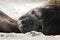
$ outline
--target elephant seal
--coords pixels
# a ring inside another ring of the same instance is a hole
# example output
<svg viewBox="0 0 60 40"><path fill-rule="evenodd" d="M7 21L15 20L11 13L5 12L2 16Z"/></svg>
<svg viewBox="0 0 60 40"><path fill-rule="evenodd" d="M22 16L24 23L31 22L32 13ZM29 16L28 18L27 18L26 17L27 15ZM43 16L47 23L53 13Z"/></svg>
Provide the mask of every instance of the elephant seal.
<svg viewBox="0 0 60 40"><path fill-rule="evenodd" d="M38 32L42 31L41 28L42 30L41 21L43 21L38 19L41 19L41 14L38 9L39 8L34 8L36 9L33 9L28 12L22 16L18 19L18 24L19 26L18 27L21 32L24 33L32 31L38 31Z"/></svg>
<svg viewBox="0 0 60 40"><path fill-rule="evenodd" d="M20 24L18 28L24 33L27 32L31 32L29 31L34 30L39 31L46 35L59 35L60 33L60 0L49 0L45 3L46 4L40 7L37 7L31 10L21 17L19 19L19 24ZM37 25L38 25L38 26L37 27Z"/></svg>
<svg viewBox="0 0 60 40"><path fill-rule="evenodd" d="M11 32L20 33L20 30L18 28L17 21L11 18L2 11L0 9L0 32L10 33Z"/></svg>

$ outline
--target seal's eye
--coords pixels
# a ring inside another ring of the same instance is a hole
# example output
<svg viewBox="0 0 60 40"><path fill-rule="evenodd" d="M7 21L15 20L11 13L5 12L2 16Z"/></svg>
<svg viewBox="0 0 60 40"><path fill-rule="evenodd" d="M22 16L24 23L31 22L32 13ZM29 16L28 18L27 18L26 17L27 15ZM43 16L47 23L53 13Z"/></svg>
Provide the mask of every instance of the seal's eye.
<svg viewBox="0 0 60 40"><path fill-rule="evenodd" d="M35 14L35 11L33 9L32 14Z"/></svg>

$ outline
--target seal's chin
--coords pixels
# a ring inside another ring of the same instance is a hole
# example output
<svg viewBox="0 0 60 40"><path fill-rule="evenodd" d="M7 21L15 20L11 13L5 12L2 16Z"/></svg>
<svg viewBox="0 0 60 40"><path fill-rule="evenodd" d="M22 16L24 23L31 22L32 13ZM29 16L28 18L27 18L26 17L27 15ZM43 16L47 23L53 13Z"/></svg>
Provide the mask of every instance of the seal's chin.
<svg viewBox="0 0 60 40"><path fill-rule="evenodd" d="M32 31L27 28L20 28L20 30L22 33L26 33Z"/></svg>

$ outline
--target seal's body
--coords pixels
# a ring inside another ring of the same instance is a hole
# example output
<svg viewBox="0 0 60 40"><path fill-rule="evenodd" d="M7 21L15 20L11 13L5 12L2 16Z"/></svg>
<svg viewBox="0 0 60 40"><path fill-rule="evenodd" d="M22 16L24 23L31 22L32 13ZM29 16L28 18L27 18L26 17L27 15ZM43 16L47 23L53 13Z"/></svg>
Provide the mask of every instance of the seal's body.
<svg viewBox="0 0 60 40"><path fill-rule="evenodd" d="M56 35L60 34L60 1L58 0L48 0L46 4L44 6L36 8L33 9L21 17L20 16L19 20L22 25L19 26L19 29L23 32L28 32L32 30L32 29L35 30L39 31L46 35ZM33 21L32 22L32 20L33 20ZM29 23L30 23L30 24L29 25ZM31 27L31 25L32 25L32 26ZM39 26L36 26L37 25ZM29 29L30 29L30 30L29 31Z"/></svg>
<svg viewBox="0 0 60 40"><path fill-rule="evenodd" d="M8 33L13 32L19 33L20 32L18 28L17 21L11 18L0 10L0 32L4 32Z"/></svg>

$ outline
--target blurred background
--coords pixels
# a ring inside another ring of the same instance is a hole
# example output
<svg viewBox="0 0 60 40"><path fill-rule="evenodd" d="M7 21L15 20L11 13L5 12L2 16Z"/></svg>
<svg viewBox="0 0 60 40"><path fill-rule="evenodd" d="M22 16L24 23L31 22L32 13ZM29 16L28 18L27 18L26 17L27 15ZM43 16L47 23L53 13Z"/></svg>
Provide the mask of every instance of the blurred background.
<svg viewBox="0 0 60 40"><path fill-rule="evenodd" d="M21 3L25 3L23 2L28 3L37 2L46 1L44 0L0 0L0 1L11 2Z"/></svg>
<svg viewBox="0 0 60 40"><path fill-rule="evenodd" d="M47 0L0 0L0 10L1 10L11 17L12 18L18 20L18 18L26 13L30 10L43 4L41 3Z"/></svg>

